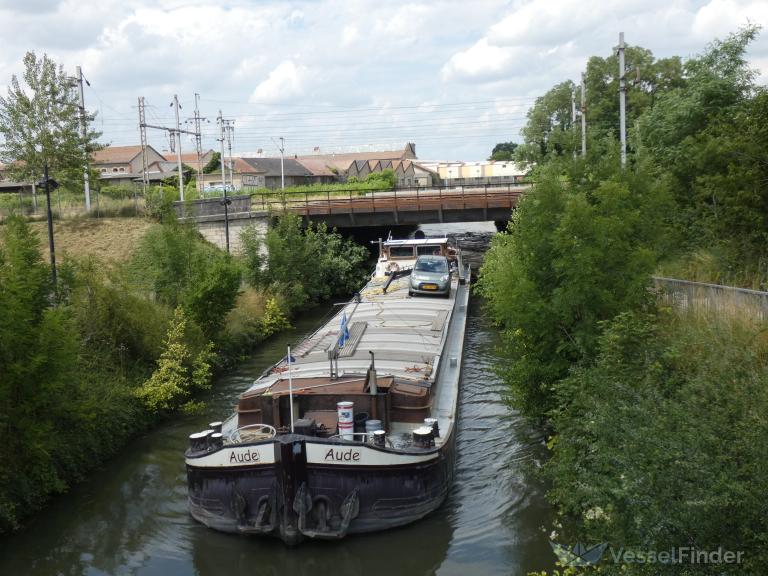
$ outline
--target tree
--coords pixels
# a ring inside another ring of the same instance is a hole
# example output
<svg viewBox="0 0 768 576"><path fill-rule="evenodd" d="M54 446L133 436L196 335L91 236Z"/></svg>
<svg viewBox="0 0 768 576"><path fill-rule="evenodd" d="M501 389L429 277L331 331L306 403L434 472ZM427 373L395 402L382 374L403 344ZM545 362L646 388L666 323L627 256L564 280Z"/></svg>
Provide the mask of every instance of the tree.
<svg viewBox="0 0 768 576"><path fill-rule="evenodd" d="M640 154L654 163L658 178L669 179L678 205L674 220L680 237L678 245L682 251L715 250L720 268L726 272L724 277L707 279L711 281L732 281L735 270L739 276L749 266L760 274L765 275L765 228L768 221L768 195L765 151L768 141L765 123L768 118L768 97L764 88L755 86L755 74L746 61L746 48L759 32L756 26L747 26L724 40L713 42L703 54L687 61L685 65L686 86L665 91L658 95L655 104L638 120L637 143Z"/></svg>
<svg viewBox="0 0 768 576"><path fill-rule="evenodd" d="M79 400L76 332L64 307L52 308L49 300L50 280L47 267L41 258L38 238L26 223L19 219L13 219L3 227L4 245L0 252L0 439L0 532L15 525L18 517L38 508L48 493L62 491L66 486L61 474L63 451L66 447L59 433L72 429L72 414Z"/></svg>
<svg viewBox="0 0 768 576"><path fill-rule="evenodd" d="M628 46L625 51L626 67L630 69L627 75L627 126L631 128L637 119L652 106L659 94L685 85L682 62L678 56L656 60L650 50L635 46ZM619 140L619 64L618 57L615 53L606 58L594 56L589 59L585 75L587 98L587 117L588 129L595 134L609 134Z"/></svg>
<svg viewBox="0 0 768 576"><path fill-rule="evenodd" d="M573 125L572 112L572 94L577 85L569 80L552 87L544 96L539 97L527 115L528 120L521 133L525 142L515 150L515 159L522 162L540 164L567 156L580 147L580 131ZM587 98L586 113L589 144L588 150L603 154L606 148L605 140L619 139L618 57L614 54L606 58L594 56L589 59L585 76ZM650 50L631 46L626 49L626 63L631 69L627 77L632 86L627 92L627 125L631 128L637 119L655 103L658 94L685 86L684 70L679 57L656 60ZM577 103L581 99L577 93Z"/></svg>
<svg viewBox="0 0 768 576"><path fill-rule="evenodd" d="M210 174L221 168L221 161L220 163L221 154L214 151L208 163L203 167L202 172L205 174Z"/></svg>
<svg viewBox="0 0 768 576"><path fill-rule="evenodd" d="M502 369L504 377L510 385L519 408L528 415L541 418L556 406L553 385L567 375L570 367L593 360L603 322L626 310L644 306L648 297L647 287L656 262L657 247L662 238L663 215L668 206L666 190L644 175L620 173L615 153L605 161L613 166L614 174L600 178L593 184L574 171L569 184L563 181L558 166L551 165L542 170L535 186L520 202L512 220L509 233L496 237L481 269L480 288L493 318L502 325L510 361Z"/></svg>
<svg viewBox="0 0 768 576"><path fill-rule="evenodd" d="M164 349L157 363L157 368L149 379L136 391L136 395L151 412L168 411L190 403L192 395L196 391L210 388L211 363L215 358L212 343L207 344L194 358L186 342L187 319L183 309L178 306L169 325Z"/></svg>
<svg viewBox="0 0 768 576"><path fill-rule="evenodd" d="M572 129L573 124L571 99L575 84L569 80L557 85L548 91L545 95L538 98L527 114L528 121L521 131L525 143L515 150L517 159L523 162L532 163L540 163L553 157L571 153L575 149L576 143L576 136Z"/></svg>
<svg viewBox="0 0 768 576"><path fill-rule="evenodd" d="M495 161L496 160L512 160L516 149L519 145L514 142L502 142L495 145L489 160Z"/></svg>
<svg viewBox="0 0 768 576"><path fill-rule="evenodd" d="M279 296L287 312L291 313L305 306L317 303L337 295L347 295L360 287L366 275L363 265L367 256L367 250L333 231L329 231L325 225L311 226L303 230L300 216L289 213L280 215L275 225L271 227L262 242L253 229L243 235L244 258L246 269L246 280L255 287L265 289L271 293ZM265 262L264 247L268 255Z"/></svg>
<svg viewBox="0 0 768 576"><path fill-rule="evenodd" d="M39 59L34 52L28 52L23 59L25 70L23 77L25 87L14 74L6 97L0 97L0 134L4 140L0 147L0 160L11 165L11 172L15 178L24 181L39 178L46 163L51 173L57 174L60 179L67 179L77 173L82 173L83 166L87 164L90 152L97 148L96 139L100 134L89 129L84 136L81 131L79 101L71 78L45 54Z"/></svg>

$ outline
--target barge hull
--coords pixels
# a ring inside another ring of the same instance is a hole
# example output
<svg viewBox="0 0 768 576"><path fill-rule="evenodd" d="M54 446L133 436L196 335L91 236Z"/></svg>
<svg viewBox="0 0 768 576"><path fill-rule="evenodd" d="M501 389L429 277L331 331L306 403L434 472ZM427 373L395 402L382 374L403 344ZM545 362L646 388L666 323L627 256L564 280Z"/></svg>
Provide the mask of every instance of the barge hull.
<svg viewBox="0 0 768 576"><path fill-rule="evenodd" d="M397 466L359 466L339 464L307 464L306 459L306 445L312 441L308 437L283 437L275 445L276 463L236 468L222 467L218 468L187 466L190 513L197 521L216 530L231 533L275 536L290 544L297 544L306 539L338 539L346 535L378 531L405 525L420 519L437 509L445 500L453 480L455 451L453 436L427 462ZM345 505L356 507L345 527ZM333 445L323 443L322 447L332 449Z"/></svg>

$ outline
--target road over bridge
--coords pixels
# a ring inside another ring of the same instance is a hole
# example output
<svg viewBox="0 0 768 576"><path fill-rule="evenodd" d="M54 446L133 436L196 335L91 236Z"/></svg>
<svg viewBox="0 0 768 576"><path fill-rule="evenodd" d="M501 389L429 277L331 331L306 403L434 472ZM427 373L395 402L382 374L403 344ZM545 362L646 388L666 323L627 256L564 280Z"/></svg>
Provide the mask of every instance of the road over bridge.
<svg viewBox="0 0 768 576"><path fill-rule="evenodd" d="M431 223L479 221L507 221L528 186L516 185L490 185L400 189L380 191L340 191L287 193L276 203L274 194L256 194L252 196L252 209L266 211L280 207L299 214L307 221L323 222L332 227L357 227L424 224Z"/></svg>
<svg viewBox="0 0 768 576"><path fill-rule="evenodd" d="M336 228L393 226L451 222L487 221L506 222L528 187L524 185L488 185L475 186L439 187L368 191L350 190L291 192L272 191L231 196L226 224L222 198L211 198L176 204L176 209L180 218L194 223L204 236L223 248L226 244L228 226L231 247L235 252L240 250L240 233L245 226L255 226L260 233L266 233L269 218L285 209L298 214L307 222L323 223Z"/></svg>

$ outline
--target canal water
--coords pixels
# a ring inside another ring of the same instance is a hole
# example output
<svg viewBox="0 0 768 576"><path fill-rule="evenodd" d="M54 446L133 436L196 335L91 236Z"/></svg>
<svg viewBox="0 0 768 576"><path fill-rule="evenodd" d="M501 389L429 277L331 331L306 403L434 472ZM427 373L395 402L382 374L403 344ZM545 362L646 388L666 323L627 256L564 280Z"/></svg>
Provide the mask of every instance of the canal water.
<svg viewBox="0 0 768 576"><path fill-rule="evenodd" d="M281 542L216 533L194 522L187 512L185 474L182 455L189 434L230 413L236 397L263 370L285 354L286 346L318 325L328 308L316 310L297 320L295 330L271 339L247 363L218 381L207 399L206 415L180 418L134 441L116 457L46 509L20 533L0 539L0 575L40 576L63 575L257 576L264 575L316 576L505 575L524 575L531 571L553 568L554 559L547 540L551 513L543 498L544 487L534 472L545 456L542 437L503 401L504 388L491 367L501 360L495 354L499 333L485 319L478 297L470 305L461 388L456 482L444 506L424 520L405 528L333 542L307 543L295 548L285 547Z"/></svg>

